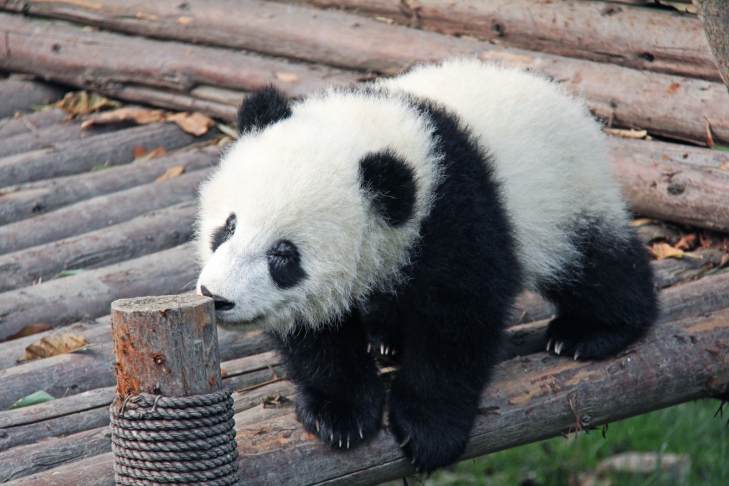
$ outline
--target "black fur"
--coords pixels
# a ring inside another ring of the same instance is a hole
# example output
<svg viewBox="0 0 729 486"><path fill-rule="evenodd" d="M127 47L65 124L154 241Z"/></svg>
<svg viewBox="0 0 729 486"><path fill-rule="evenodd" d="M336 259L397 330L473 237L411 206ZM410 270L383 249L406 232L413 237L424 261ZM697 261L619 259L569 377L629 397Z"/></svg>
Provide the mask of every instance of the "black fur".
<svg viewBox="0 0 729 486"><path fill-rule="evenodd" d="M240 134L244 134L256 129L260 129L286 118L290 117L292 113L289 100L284 94L272 86L269 86L248 96L241 105L237 113L237 123Z"/></svg>
<svg viewBox="0 0 729 486"><path fill-rule="evenodd" d="M582 222L574 231L576 246L581 250L582 256L578 262L566 269L559 281L540 285L541 292L556 305L558 312L556 318L550 322L547 334L550 351L554 351L559 342L559 352L580 359L601 359L615 354L644 335L657 316L658 307L652 272L647 252L639 240L630 229L626 228L629 237L617 237L603 230L599 221Z"/></svg>
<svg viewBox="0 0 729 486"><path fill-rule="evenodd" d="M372 204L376 212L389 224L396 227L402 225L411 218L415 202L416 190L413 170L395 154L390 151L369 153L360 162L359 176L362 187L370 196Z"/></svg>
<svg viewBox="0 0 729 486"><path fill-rule="evenodd" d="M480 393L501 350L502 328L522 281L512 231L492 171L490 157L453 115L431 103L412 99L413 106L432 121L435 150L442 156L442 175L429 216L422 222L421 236L404 271L406 279L393 293L375 292L362 312L355 309L337 325L328 325L314 331L300 325L294 335L279 342L291 376L298 388L297 415L306 428L336 447L359 444L375 434L380 426L384 389L376 375L373 357L366 353L368 335L378 345L396 350L401 367L392 384L389 405L389 425L402 449L419 470L429 471L456 461L464 451L478 408ZM600 357L616 352L642 334L655 317L656 309L651 273L644 251L636 238L626 241L607 238L587 226L574 232L585 257L566 270L573 278L557 286L544 284L542 291L558 305L560 314L550 326L550 337L564 340L565 351L581 350L581 357ZM375 186L389 187L385 176ZM367 181L378 180L377 174L366 174ZM391 210L386 207L382 214L392 219ZM395 193L405 186L394 181Z"/></svg>
<svg viewBox="0 0 729 486"><path fill-rule="evenodd" d="M267 251L267 256L269 272L273 281L279 288L284 289L290 288L296 285L304 279L307 275L301 266L300 254L297 246L289 240L279 240L273 244L271 248Z"/></svg>
<svg viewBox="0 0 729 486"><path fill-rule="evenodd" d="M211 243L211 249L214 253L217 249L217 248L230 238L234 234L236 227L236 223L237 219L235 214L231 213L226 220L224 224L215 231L212 236Z"/></svg>

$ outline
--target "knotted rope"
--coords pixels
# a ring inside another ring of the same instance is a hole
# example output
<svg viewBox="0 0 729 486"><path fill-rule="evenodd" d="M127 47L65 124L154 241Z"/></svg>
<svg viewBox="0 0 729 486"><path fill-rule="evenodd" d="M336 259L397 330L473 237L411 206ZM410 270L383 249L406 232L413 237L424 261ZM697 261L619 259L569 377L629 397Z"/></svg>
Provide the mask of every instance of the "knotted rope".
<svg viewBox="0 0 729 486"><path fill-rule="evenodd" d="M110 407L115 480L118 485L180 484L184 483L217 486L237 484L237 451L233 415L233 400L228 391L220 391L210 394L181 397L166 397L147 394L136 395L121 399L117 396Z"/></svg>

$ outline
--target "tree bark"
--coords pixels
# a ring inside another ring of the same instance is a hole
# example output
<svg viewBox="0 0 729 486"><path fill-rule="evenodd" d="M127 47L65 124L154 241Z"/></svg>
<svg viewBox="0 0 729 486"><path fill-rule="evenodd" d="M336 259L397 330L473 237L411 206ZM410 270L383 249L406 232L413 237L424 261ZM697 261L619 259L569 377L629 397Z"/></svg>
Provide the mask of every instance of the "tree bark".
<svg viewBox="0 0 729 486"><path fill-rule="evenodd" d="M694 3L698 5L700 18L703 23L705 34L714 56L722 80L729 91L729 6L725 0L695 0Z"/></svg>
<svg viewBox="0 0 729 486"><path fill-rule="evenodd" d="M87 200L99 196L128 189L154 181L172 167L180 166L185 173L214 166L219 154L218 147L192 147L180 150L163 157L111 167L107 169L70 176L43 180L38 182L5 188L0 196L0 225L14 222L42 214L69 204Z"/></svg>
<svg viewBox="0 0 729 486"><path fill-rule="evenodd" d="M148 151L160 147L169 151L189 144L195 141L194 137L182 131L177 125L171 123L151 124L87 137L81 144L77 141L61 141L45 148L6 157L0 159L0 187L85 172L97 168L101 169L111 166L129 163L134 160L134 147L140 147Z"/></svg>
<svg viewBox="0 0 729 486"><path fill-rule="evenodd" d="M477 418L464 459L570 432L578 431L689 400L718 396L729 388L729 310L725 309L711 314L658 325L639 343L617 357L598 362L577 362L540 353L514 358L497 366L490 384L481 397L482 414ZM343 454L336 454L298 425L289 403L287 408L251 409L236 415L242 481L246 484L281 484L360 485L377 483L412 474L412 468L388 432L382 432L365 446ZM110 485L113 477L107 454L101 454L26 477L11 484L35 484L53 479L64 484ZM289 385L286 397L294 393L293 387Z"/></svg>
<svg viewBox="0 0 729 486"><path fill-rule="evenodd" d="M154 182L79 202L36 217L0 226L0 254L19 251L33 246L44 244L123 222L148 212L184 202L189 202L195 199L198 186L210 172L206 170L198 170L162 181Z"/></svg>
<svg viewBox="0 0 729 486"><path fill-rule="evenodd" d="M25 80L11 78L0 80L0 118L9 117L18 112L29 112L40 106L48 104L61 98L65 92L62 89L48 84ZM2 50L0 47L0 55L2 55Z"/></svg>
<svg viewBox="0 0 729 486"><path fill-rule="evenodd" d="M394 0L292 0L292 3L302 3L328 8L343 8L371 16L385 17L401 24L452 35L466 35L510 46L597 61L617 64L641 70L655 71L714 80L719 79L700 25L695 17L676 15L671 12L627 7L604 1L591 1L559 0L548 2L535 2L531 0L462 0L455 2L448 0L420 0L409 2ZM49 10L61 9L54 5L50 7L39 1L38 10L47 14Z"/></svg>
<svg viewBox="0 0 729 486"><path fill-rule="evenodd" d="M16 135L31 133L51 126L63 122L67 116L66 112L57 108L53 108L32 113L0 119L0 139L4 139Z"/></svg>
<svg viewBox="0 0 729 486"><path fill-rule="evenodd" d="M729 141L729 94L720 83L630 69L619 66L495 46L487 42L449 36L392 25L350 14L305 9L305 17L298 14L303 10L271 4L266 8L279 8L281 15L263 19L256 29L257 47L270 54L289 55L312 62L395 74L415 63L436 61L455 56L473 56L512 67L530 69L562 82L571 92L585 97L593 112L617 125L644 128L656 134L697 142L705 142L708 122L716 142ZM67 24L0 14L0 33L5 32L10 54L0 58L0 65L8 69L29 70L76 85L89 86L89 73L93 73L94 87L102 91L109 85L133 83L185 92L200 84L243 90L255 89L269 82L277 85L289 94L300 95L325 86L349 84L363 77L355 73L306 65L277 63L253 56L237 59L230 50L143 39L102 32L79 32ZM254 27L234 25L226 39L248 38ZM144 50L143 66L136 60L131 66L124 53ZM87 63L90 56L95 64L79 69L80 57ZM47 54L55 43L63 47L52 56ZM175 77L160 65L176 69ZM229 47L239 47L237 41L229 40ZM271 66L266 70L259 66L264 62ZM206 35L215 35L205 28Z"/></svg>

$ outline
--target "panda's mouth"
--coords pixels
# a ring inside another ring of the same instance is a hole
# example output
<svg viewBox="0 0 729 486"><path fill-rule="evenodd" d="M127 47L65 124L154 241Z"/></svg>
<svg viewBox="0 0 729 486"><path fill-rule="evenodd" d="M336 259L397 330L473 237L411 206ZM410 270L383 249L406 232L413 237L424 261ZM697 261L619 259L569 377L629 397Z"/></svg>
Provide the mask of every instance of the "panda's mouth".
<svg viewBox="0 0 729 486"><path fill-rule="evenodd" d="M239 326L244 326L253 325L258 323L264 320L266 314L258 314L253 317L248 319L232 318L226 318L226 314L230 312L226 310L216 310L216 316L218 320L222 325Z"/></svg>

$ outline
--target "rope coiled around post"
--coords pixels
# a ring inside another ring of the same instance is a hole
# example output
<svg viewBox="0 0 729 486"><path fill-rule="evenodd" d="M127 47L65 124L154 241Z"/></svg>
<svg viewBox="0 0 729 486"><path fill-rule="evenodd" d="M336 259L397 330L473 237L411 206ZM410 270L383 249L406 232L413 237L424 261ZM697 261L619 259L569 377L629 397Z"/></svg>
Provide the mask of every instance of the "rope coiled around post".
<svg viewBox="0 0 729 486"><path fill-rule="evenodd" d="M136 486L154 484L202 484L214 486L234 485L238 483L237 458L233 413L233 399L228 391L219 391L214 393L182 397L166 397L147 394L133 395L122 400L118 395L110 407L115 479L116 484Z"/></svg>

